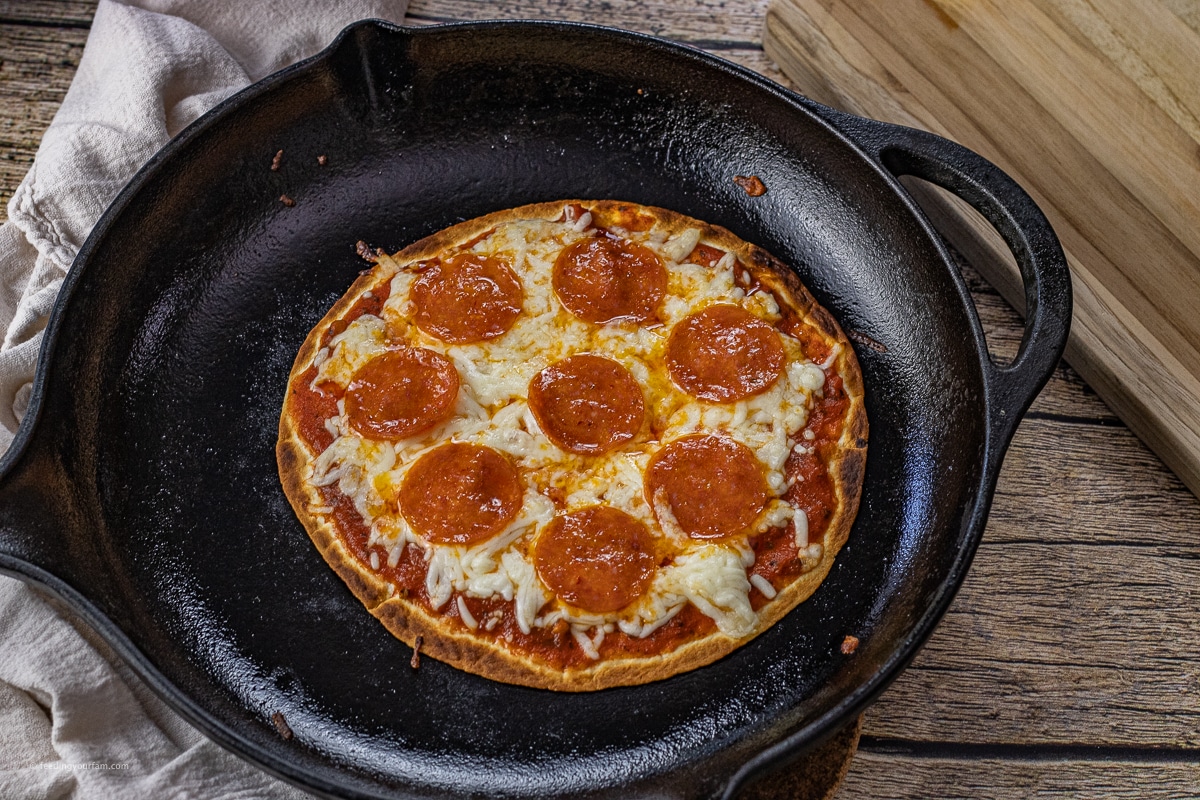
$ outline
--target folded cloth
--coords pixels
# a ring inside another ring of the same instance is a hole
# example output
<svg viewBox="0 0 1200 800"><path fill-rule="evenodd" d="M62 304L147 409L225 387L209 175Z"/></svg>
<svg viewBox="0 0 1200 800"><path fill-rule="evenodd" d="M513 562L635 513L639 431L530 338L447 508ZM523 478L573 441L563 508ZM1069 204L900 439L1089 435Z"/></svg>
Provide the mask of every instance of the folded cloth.
<svg viewBox="0 0 1200 800"><path fill-rule="evenodd" d="M97 219L141 165L183 128L220 101L259 78L322 49L347 23L370 17L402 21L408 0L240 0L234 3L175 0L100 0L79 68L60 109L43 138L33 166L8 205L8 221L0 227L0 450L7 450L28 404L37 353L50 309L70 265ZM166 707L85 625L37 591L17 581L0 576L0 797L79 798L274 798L306 796L217 747Z"/></svg>

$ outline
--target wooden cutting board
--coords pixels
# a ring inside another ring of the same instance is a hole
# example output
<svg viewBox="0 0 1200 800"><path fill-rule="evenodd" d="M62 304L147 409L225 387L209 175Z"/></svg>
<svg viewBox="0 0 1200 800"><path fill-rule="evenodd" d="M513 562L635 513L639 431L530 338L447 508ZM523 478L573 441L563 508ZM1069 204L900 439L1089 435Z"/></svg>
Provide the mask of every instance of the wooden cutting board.
<svg viewBox="0 0 1200 800"><path fill-rule="evenodd" d="M802 92L821 102L865 116L931 130L981 152L1020 182L1047 214L1061 240L1072 268L1076 311L1066 359L1193 491L1200 496L1200 3L1195 0L771 0L763 46ZM1023 293L1014 261L998 235L963 203L941 191L918 187L920 201L946 236L1016 308L1023 308Z"/></svg>

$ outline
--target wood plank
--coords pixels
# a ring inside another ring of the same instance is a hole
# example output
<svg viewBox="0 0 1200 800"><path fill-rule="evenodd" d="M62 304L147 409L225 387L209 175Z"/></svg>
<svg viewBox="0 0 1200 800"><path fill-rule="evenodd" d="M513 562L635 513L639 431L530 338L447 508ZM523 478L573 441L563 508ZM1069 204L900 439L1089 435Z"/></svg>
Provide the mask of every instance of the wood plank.
<svg viewBox="0 0 1200 800"><path fill-rule="evenodd" d="M1046 543L1053 545L1154 546L1176 554L1184 547L1192 558L1200 559L1200 500L1189 494L1178 478L1163 468L1156 456L1126 429L1089 425L1067 425L1057 420L1032 418L1022 422L1007 455L997 487L990 522L984 537L984 544ZM1089 568L1090 562L1086 557L1078 568Z"/></svg>
<svg viewBox="0 0 1200 800"><path fill-rule="evenodd" d="M480 3L476 0L411 0L405 22L416 24L499 18L510 19L533 18L585 22L607 25L693 43L752 43L758 47L768 0L749 0L731 3L726 0L696 0L684 3L677 0L537 0L514 0L502 4Z"/></svg>
<svg viewBox="0 0 1200 800"><path fill-rule="evenodd" d="M31 165L42 136L60 105L74 75L87 35L86 29L0 24L0 107L5 110L0 116L0 200L5 206Z"/></svg>
<svg viewBox="0 0 1200 800"><path fill-rule="evenodd" d="M1195 31L1200 32L1200 5L1193 0L1162 0L1164 6L1168 8L1186 24Z"/></svg>
<svg viewBox="0 0 1200 800"><path fill-rule="evenodd" d="M663 37L693 45L759 73L790 88L790 81L773 60L764 53L761 44L763 20L769 0L751 0L739 3L729 3L724 0L705 0L683 3L678 0L585 0L581 2L548 2L544 0L520 0L497 5L479 3L474 0L411 0L405 24L422 25L485 19L543 19L600 24Z"/></svg>
<svg viewBox="0 0 1200 800"><path fill-rule="evenodd" d="M1044 798L1070 800L1101 797L1110 800L1144 800L1148 798L1194 798L1200 782L1200 766L1195 763L1158 763L1135 760L1107 760L1102 757L1041 759L1029 758L974 758L969 756L913 757L875 750L873 745L864 742L852 763L838 798L888 798L892 800L988 800L992 798Z"/></svg>
<svg viewBox="0 0 1200 800"><path fill-rule="evenodd" d="M1163 320L1158 308L1200 287L1175 285L1170 292L1151 282L1134 283L1121 266L1130 253L1155 253L1156 262L1172 265L1169 273L1200 280L1200 274L1191 268L1195 256L1148 210L1139 206L1127 187L1090 150L1069 145L1074 131L1047 114L1039 98L1027 93L1024 85L1015 86L1003 68L982 46L966 36L952 37L936 52L924 47L930 26L944 27L939 7L916 0L904 0L869 8L862 4L835 3L833 13L871 48L887 70L934 112L946 133L990 157L1022 183L1051 218L1078 275L1086 271L1128 303L1131 314L1145 320ZM1200 351L1184 332L1165 324L1157 324L1149 333L1162 339L1190 369L1200 369ZM942 79L945 63L975 64L972 81ZM1074 197L1103 196L1105 202L1086 209L1054 202L1064 194ZM1037 136L1014 136L1012 119L1036 120ZM1055 187L1050 193L1039 189L1041 185Z"/></svg>
<svg viewBox="0 0 1200 800"><path fill-rule="evenodd" d="M1191 71L1179 76L1168 73L1198 41L1195 4L1115 4L1107 0L1029 0L1005 5L944 0L775 0L768 13L764 45L805 90L817 99L865 115L926 128L958 140L983 153L1017 178L1046 210L1062 240L1075 275L1076 313L1068 359L1109 404L1194 490L1200 490L1200 321L1191 311L1188 298L1200 295L1200 228L1193 213L1198 203L1193 119L1199 117ZM959 219L955 202L941 200L939 227L1013 304L1023 304L1007 250L990 228ZM1128 29L1132 13L1162 28L1162 47L1152 54L1144 50L1152 35ZM1054 61L1052 53L1068 53L1067 68ZM1129 133L1145 124L1151 130L1142 137ZM1113 153L1136 148L1125 161ZM1100 70L1099 89L1087 82Z"/></svg>
<svg viewBox="0 0 1200 800"><path fill-rule="evenodd" d="M1051 419L1067 426L1058 430L1056 435L1071 436L1072 425L1100 425L1118 428L1128 435L1128 430L1101 399L1065 361L1060 361L1055 373L1027 412L1026 419ZM1107 458L1104 452L1094 453L1088 469L1106 469ZM1150 459L1156 471L1168 474L1158 457L1152 454Z"/></svg>
<svg viewBox="0 0 1200 800"><path fill-rule="evenodd" d="M1196 648L1195 625L1200 616L1200 503L1127 431L1092 425L1068 426L1052 420L1024 420L1002 470L991 517L970 573L947 616L913 664L867 713L864 734L875 737L992 744L1142 746L1200 748L1200 652Z"/></svg>
<svg viewBox="0 0 1200 800"><path fill-rule="evenodd" d="M49 25L59 27L89 27L94 16L97 4L96 0L0 0L0 23L16 23Z"/></svg>
<svg viewBox="0 0 1200 800"><path fill-rule="evenodd" d="M1170 86L1194 85L1194 64L1200 52L1200 38L1152 0L1146 0L1121 12L1127 36L1144 25L1144 36L1122 40L1091 4L1072 4L1057 0L938 0L938 5L989 60L1036 104L1042 115L1035 125L1040 129L1053 119L1065 135L1047 131L1057 147L1083 148L1102 168L1088 172L1089 176L1107 172L1141 203L1137 211L1147 210L1188 247L1194 260L1200 252L1200 196L1190 188L1200 184L1200 162L1194 157L1200 134L1200 104L1193 110L1186 105L1193 92L1172 92ZM1174 271L1148 272L1135 262L1116 259L1117 266L1135 281L1150 274L1163 278L1159 298L1167 309L1175 306L1180 288L1196 289L1197 284L1176 284L1187 277ZM1184 73L1154 72L1142 56L1164 66L1188 56ZM1086 46L1070 33L1077 20L1089 27ZM1184 326L1195 343L1199 332L1182 319L1173 323ZM1150 50L1137 50L1138 39L1155 38ZM1123 68L1110 55L1138 60ZM1093 0L1096 5L1114 10L1111 4ZM1172 54L1163 48L1174 42L1177 49ZM1096 46L1109 37L1112 45ZM1171 105L1174 115L1159 103Z"/></svg>
<svg viewBox="0 0 1200 800"><path fill-rule="evenodd" d="M1052 0L1043 8L1060 30L1085 41L1105 58L1192 138L1200 142L1200 84L1193 79L1196 55L1200 50L1200 31L1193 27L1165 2L1130 3L1126 0Z"/></svg>

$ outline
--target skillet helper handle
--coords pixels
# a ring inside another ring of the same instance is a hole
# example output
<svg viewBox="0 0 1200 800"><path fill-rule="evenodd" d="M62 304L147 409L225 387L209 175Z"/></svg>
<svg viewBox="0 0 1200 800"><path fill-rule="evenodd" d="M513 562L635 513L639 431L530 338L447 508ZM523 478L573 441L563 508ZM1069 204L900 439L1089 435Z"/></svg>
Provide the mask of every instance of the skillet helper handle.
<svg viewBox="0 0 1200 800"><path fill-rule="evenodd" d="M1067 344L1072 312L1071 274L1061 246L1047 218L1029 195L1013 179L988 160L962 145L925 131L869 120L854 120L879 161L894 176L912 175L946 189L972 205L1000 234L1016 258L1026 296L1026 316L1023 337L1016 357L1008 364L998 363L990 354L984 368L988 393L989 429L996 444L1006 443L1015 431L1017 423L1052 374Z"/></svg>

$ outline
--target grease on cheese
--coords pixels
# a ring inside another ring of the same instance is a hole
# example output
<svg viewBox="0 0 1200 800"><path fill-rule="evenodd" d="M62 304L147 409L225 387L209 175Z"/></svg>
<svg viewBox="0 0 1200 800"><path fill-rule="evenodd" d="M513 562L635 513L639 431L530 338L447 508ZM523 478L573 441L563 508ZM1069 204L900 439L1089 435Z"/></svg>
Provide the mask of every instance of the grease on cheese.
<svg viewBox="0 0 1200 800"><path fill-rule="evenodd" d="M668 238L660 229L625 235L660 254L669 274L662 312L666 325L650 327L619 322L598 326L582 322L563 308L553 293L550 274L560 249L589 234L590 214L575 222L523 221L505 224L472 246L473 252L507 259L523 284L523 312L506 334L484 342L448 345L411 325L412 265L398 264L381 316L361 315L316 355L317 382L331 381L345 388L358 368L396 341L434 350L453 360L462 380L454 416L428 433L393 443L364 440L349 428L342 410L325 424L336 439L313 463L313 480L318 486L336 482L370 527L369 546L383 546L393 567L407 546L419 547L427 564L425 589L434 610L445 608L455 596L460 619L471 629L494 627L495 619L474 620L461 598L499 598L512 603L517 624L524 633L565 620L586 656L596 658L606 630L644 638L665 624L689 602L713 620L722 634L737 639L754 633L758 619L748 600L752 585L770 598L775 590L763 579L753 584L747 574L755 557L745 536L716 543L691 540L675 525L668 507L656 497L658 516L644 496L643 473L652 454L666 442L697 431L721 432L748 446L763 463L773 497L758 520L757 531L790 524L806 568L819 559L819 545L808 546L806 515L780 498L786 490L785 462L807 420L806 403L824 384L823 366L806 361L799 342L780 332L788 364L784 375L767 392L730 405L709 404L679 391L670 380L664 362L669 328L690 314L716 303L735 303L772 324L781 320L778 302L768 291L746 292L735 278L736 260L729 252L711 268L686 261L700 240L700 230L691 228ZM647 592L629 608L610 614L586 613L563 604L542 584L527 554L537 531L559 511L567 513L601 503L627 512L670 541L676 556L658 570ZM409 467L428 450L448 440L486 445L509 455L520 468L527 490L517 518L496 537L473 547L426 543L395 511L395 493ZM532 376L555 361L583 351L605 356L623 364L645 390L647 423L631 444L601 457L586 458L561 451L539 429L526 401Z"/></svg>

